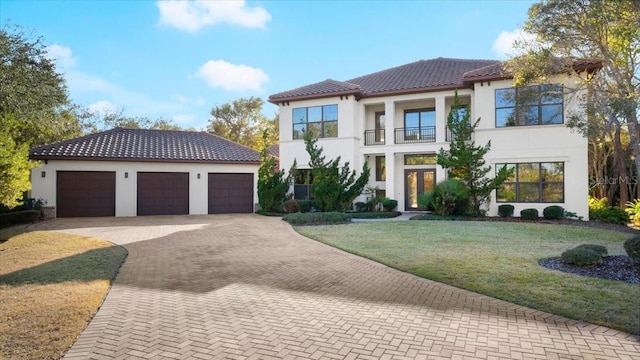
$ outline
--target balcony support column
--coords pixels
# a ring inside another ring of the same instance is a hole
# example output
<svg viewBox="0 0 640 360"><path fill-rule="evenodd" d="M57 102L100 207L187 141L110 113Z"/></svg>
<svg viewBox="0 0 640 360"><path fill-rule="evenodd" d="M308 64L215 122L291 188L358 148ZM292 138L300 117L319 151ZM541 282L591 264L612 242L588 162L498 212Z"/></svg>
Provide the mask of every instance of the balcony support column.
<svg viewBox="0 0 640 360"><path fill-rule="evenodd" d="M390 145L395 144L395 102L388 99L385 103L385 144Z"/></svg>
<svg viewBox="0 0 640 360"><path fill-rule="evenodd" d="M399 198L400 194L399 191L396 191L396 186L398 178L396 172L396 168L395 153L392 151L385 151L385 162L386 172L385 189L386 197L397 200L399 201L398 206L399 210L401 202Z"/></svg>
<svg viewBox="0 0 640 360"><path fill-rule="evenodd" d="M445 142L446 132L447 113L446 108L445 99L444 95L439 95L435 97L436 120L436 137L435 139L436 143L440 143Z"/></svg>

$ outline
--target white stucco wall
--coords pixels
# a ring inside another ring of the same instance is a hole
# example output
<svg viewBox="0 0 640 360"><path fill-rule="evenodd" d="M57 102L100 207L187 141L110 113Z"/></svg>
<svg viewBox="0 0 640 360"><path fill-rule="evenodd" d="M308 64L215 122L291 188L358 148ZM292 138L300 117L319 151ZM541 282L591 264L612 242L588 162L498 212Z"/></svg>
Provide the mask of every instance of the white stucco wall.
<svg viewBox="0 0 640 360"><path fill-rule="evenodd" d="M307 168L308 157L302 140L292 140L292 108L338 104L339 138L319 139L318 144L323 147L327 160L341 155L343 161L349 161L354 169L360 169L363 161L367 161L371 169L370 185L385 189L388 197L398 200L398 209L405 210L405 168L429 168L434 166L404 166L404 154L435 154L442 148L447 149L449 144L446 140L446 118L453 102L454 90L416 94L397 95L387 97L365 98L357 101L352 97L342 100L338 97L291 102L288 106L280 106L280 167L288 171L295 158L299 168ZM549 205L559 205L588 219L587 195L588 191L587 139L563 125L543 125L499 128L495 128L495 89L513 87L511 80L476 83L473 89L460 89L457 94L470 106L472 120L481 119L475 135L476 144L484 144L491 140L492 147L486 158L487 162L495 168L495 164L503 163L542 162L564 162L564 202L559 204L545 203L513 203L516 217L523 208L537 208L540 212ZM404 127L404 110L436 107L436 142L430 143L394 144L394 129ZM385 144L365 146L364 131L375 129L374 120L376 111L384 111L386 118L385 127L386 131ZM375 181L375 156L386 156L386 182ZM564 102L565 120L579 110L577 102L565 92ZM488 215L497 215L498 204L493 193ZM437 165L435 178L438 182L445 179L446 171ZM564 78L554 80L562 82L569 88L575 79Z"/></svg>
<svg viewBox="0 0 640 360"><path fill-rule="evenodd" d="M560 205L568 211L574 212L588 220L588 206L587 202L588 186L588 162L587 139L577 132L567 127L563 124L522 126L495 128L495 89L513 87L512 82L508 80L485 82L482 86L476 83L475 90L475 115L481 119L475 135L476 144L484 144L491 139L491 150L486 157L487 163L492 165L495 171L495 164L504 163L548 162L564 162L564 203L520 203L510 202L515 208L514 215L519 216L520 210L527 208L535 208L539 210L541 217L544 208L550 205ZM581 112L575 94L570 94L566 88L571 86L574 79L565 77L555 79L553 83L561 83L565 84L564 109L564 121L566 122L570 115ZM489 215L497 215L497 209L500 204L496 202L495 192L491 199L491 204Z"/></svg>
<svg viewBox="0 0 640 360"><path fill-rule="evenodd" d="M254 173L254 203L257 203L257 179L258 165L240 164L213 164L179 163L141 162L113 161L85 161L49 160L46 165L43 160L40 167L32 170L31 177L32 186L31 197L46 200L46 206L56 206L56 171L116 171L116 216L136 216L137 210L137 172L174 172L189 173L189 214L208 214L208 173ZM45 178L42 177L41 173L45 171ZM128 173L127 179L124 174ZM197 178L200 173L200 179Z"/></svg>

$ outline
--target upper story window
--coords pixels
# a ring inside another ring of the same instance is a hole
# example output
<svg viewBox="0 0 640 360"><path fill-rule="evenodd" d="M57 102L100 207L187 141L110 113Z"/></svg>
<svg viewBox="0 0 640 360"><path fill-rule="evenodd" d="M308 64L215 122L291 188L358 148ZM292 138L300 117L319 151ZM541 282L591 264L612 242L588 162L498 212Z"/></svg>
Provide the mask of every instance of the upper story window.
<svg viewBox="0 0 640 360"><path fill-rule="evenodd" d="M496 89L495 93L496 115L496 127L521 126L536 125L559 124L563 124L563 87L559 85L537 85L517 88Z"/></svg>
<svg viewBox="0 0 640 360"><path fill-rule="evenodd" d="M410 110L406 110L404 114L404 141L414 141L418 140L420 141L435 142L435 108L427 108L429 109Z"/></svg>
<svg viewBox="0 0 640 360"><path fill-rule="evenodd" d="M320 138L333 137L338 137L338 105L326 105L324 106L306 107L293 109L293 139L302 139L305 132L309 131L316 137Z"/></svg>

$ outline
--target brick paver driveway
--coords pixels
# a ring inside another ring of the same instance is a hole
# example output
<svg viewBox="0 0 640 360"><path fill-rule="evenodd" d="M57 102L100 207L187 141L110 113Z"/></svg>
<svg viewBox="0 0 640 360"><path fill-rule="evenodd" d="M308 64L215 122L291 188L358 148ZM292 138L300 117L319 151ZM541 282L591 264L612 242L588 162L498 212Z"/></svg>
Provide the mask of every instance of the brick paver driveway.
<svg viewBox="0 0 640 360"><path fill-rule="evenodd" d="M129 255L101 309L67 355L67 359L139 358L254 359L512 359L640 359L640 345L638 338L614 330L569 320L416 277L318 243L298 235L282 220L251 215L223 215L59 220L44 223L39 227L103 238L124 245Z"/></svg>

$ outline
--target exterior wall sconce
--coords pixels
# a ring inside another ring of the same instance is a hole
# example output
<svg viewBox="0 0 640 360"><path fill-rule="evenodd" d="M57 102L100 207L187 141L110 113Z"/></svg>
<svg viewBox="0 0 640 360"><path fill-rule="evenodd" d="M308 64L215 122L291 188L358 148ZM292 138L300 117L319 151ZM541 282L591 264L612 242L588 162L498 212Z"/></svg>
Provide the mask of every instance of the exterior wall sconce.
<svg viewBox="0 0 640 360"><path fill-rule="evenodd" d="M128 172L125 172L124 175L125 178L128 178Z"/></svg>
<svg viewBox="0 0 640 360"><path fill-rule="evenodd" d="M197 173L197 179L200 179L201 175L200 177L200 173Z"/></svg>
<svg viewBox="0 0 640 360"><path fill-rule="evenodd" d="M41 172L41 177L44 178L46 177L46 172L44 171Z"/></svg>

